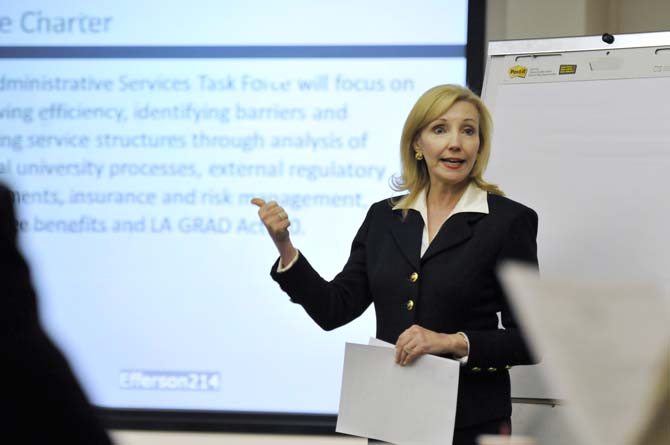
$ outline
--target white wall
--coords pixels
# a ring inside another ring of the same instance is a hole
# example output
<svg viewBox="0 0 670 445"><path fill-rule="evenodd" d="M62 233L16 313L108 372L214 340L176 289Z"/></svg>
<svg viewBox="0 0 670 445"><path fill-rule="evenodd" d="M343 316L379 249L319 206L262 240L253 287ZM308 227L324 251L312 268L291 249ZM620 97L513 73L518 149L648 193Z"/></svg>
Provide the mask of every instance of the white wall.
<svg viewBox="0 0 670 445"><path fill-rule="evenodd" d="M503 40L571 36L598 35L607 32L611 34L662 31L670 31L670 1L664 0L487 0L487 40Z"/></svg>
<svg viewBox="0 0 670 445"><path fill-rule="evenodd" d="M596 35L608 32L613 34L670 30L670 0L487 0L487 40L502 40L567 36ZM339 436L311 436L183 433L121 431L113 431L114 439L119 445L213 445L217 444L238 445L355 445L368 443L362 439ZM520 434L526 433L547 438L538 443L574 443L574 439L564 427L564 422L560 414L560 407L554 408L544 405L519 404L514 407L514 432Z"/></svg>

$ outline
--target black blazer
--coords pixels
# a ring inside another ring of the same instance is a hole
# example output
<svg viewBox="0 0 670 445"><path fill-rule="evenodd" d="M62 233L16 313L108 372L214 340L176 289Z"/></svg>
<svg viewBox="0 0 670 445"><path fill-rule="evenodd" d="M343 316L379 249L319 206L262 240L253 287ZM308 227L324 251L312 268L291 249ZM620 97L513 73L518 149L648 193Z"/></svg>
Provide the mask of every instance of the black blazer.
<svg viewBox="0 0 670 445"><path fill-rule="evenodd" d="M277 273L274 264L271 274L293 301L302 305L307 312L323 329L330 330L343 325L361 315L372 302L375 308L377 337L394 344L399 335L413 324L442 333L465 332L470 342L470 351L467 365L461 367L455 427L460 428L511 416L510 383L508 369L514 365L530 364L534 362L518 328L496 275L496 267L502 260L513 259L537 265L536 240L538 215L531 209L504 197L488 194L489 214L475 213L458 213L449 218L441 228L422 258L419 251L424 223L418 211L410 210L404 220L401 210L393 210L389 200L378 202L371 207L352 244L350 256L342 271L330 283L321 278L302 254L294 266L284 273ZM497 311L501 313L504 329L498 329Z"/></svg>

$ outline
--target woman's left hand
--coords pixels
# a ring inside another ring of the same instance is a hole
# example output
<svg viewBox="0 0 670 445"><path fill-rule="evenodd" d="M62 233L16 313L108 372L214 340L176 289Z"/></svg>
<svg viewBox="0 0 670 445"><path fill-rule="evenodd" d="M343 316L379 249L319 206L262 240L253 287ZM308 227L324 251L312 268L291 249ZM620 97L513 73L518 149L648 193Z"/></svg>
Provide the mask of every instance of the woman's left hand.
<svg viewBox="0 0 670 445"><path fill-rule="evenodd" d="M427 354L445 354L462 350L462 343L465 343L465 339L459 334L448 334L440 333L426 329L418 325L412 325L399 336L395 346L395 362L403 366L408 365L422 355Z"/></svg>

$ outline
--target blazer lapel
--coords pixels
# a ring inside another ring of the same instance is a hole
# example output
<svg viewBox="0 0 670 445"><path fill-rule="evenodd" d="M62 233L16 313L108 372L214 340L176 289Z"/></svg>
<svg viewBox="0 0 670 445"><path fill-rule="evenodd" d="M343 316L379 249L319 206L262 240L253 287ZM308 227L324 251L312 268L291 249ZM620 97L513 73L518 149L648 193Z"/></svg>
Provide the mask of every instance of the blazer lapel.
<svg viewBox="0 0 670 445"><path fill-rule="evenodd" d="M415 271L420 269L420 249L424 225L423 220L418 212L413 210L409 210L406 219L402 219L400 210L393 211L395 218L391 227L391 231L394 239L398 246L401 253L413 267Z"/></svg>
<svg viewBox="0 0 670 445"><path fill-rule="evenodd" d="M482 213L460 213L453 216L446 221L440 229L421 259L422 262L446 250L456 246L468 240L473 235L472 224L481 218L486 215Z"/></svg>

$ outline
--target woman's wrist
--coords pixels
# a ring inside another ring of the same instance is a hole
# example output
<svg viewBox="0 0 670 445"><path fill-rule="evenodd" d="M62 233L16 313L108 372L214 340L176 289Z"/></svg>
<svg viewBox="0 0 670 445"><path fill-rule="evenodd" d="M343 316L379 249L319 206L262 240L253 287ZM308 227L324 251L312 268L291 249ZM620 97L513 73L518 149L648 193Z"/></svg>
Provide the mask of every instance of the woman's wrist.
<svg viewBox="0 0 670 445"><path fill-rule="evenodd" d="M459 333L454 334L442 334L442 340L443 348L442 353L449 353L454 355L455 357L460 358L468 355L469 351L469 346L467 341L465 337Z"/></svg>
<svg viewBox="0 0 670 445"><path fill-rule="evenodd" d="M296 248L293 245L289 237L285 240L275 242L277 248L279 252L281 264L285 266L292 262L298 253Z"/></svg>

